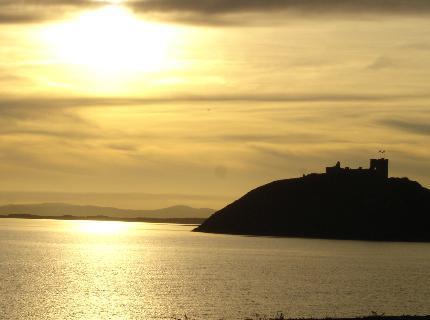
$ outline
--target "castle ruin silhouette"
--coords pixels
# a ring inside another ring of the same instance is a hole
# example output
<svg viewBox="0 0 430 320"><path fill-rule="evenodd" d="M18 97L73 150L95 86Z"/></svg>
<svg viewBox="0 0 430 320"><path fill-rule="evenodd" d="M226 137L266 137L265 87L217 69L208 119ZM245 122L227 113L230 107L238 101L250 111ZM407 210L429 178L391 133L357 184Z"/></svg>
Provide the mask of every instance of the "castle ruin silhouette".
<svg viewBox="0 0 430 320"><path fill-rule="evenodd" d="M342 168L340 162L338 161L335 166L331 167L326 167L326 174L332 176L340 176L371 177L377 177L385 179L388 179L388 159L382 158L378 159L370 159L370 165L368 169L360 167L355 169L347 167Z"/></svg>

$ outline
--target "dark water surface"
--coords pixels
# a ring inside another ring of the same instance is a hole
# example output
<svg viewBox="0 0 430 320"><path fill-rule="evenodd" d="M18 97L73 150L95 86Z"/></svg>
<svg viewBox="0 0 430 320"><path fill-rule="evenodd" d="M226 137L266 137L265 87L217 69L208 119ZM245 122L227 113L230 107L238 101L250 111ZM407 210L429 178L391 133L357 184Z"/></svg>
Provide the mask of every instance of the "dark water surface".
<svg viewBox="0 0 430 320"><path fill-rule="evenodd" d="M408 314L430 314L430 244L416 243L389 243L234 236L191 233L192 226L141 223L0 219L0 319L167 319L185 314L196 319L242 319L258 313L272 315L281 309L289 317L313 317L366 315L373 311L395 315Z"/></svg>

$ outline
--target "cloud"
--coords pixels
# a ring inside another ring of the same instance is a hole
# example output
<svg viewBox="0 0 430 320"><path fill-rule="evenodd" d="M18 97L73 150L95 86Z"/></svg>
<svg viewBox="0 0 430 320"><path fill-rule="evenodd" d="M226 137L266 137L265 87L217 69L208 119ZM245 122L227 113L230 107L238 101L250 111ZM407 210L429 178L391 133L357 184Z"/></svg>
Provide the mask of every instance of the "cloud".
<svg viewBox="0 0 430 320"><path fill-rule="evenodd" d="M39 112L39 110L48 110L52 108L62 110L79 107L85 107L89 106L93 107L124 106L139 106L176 103L229 102L310 102L387 102L407 100L424 99L430 98L430 94L369 94L365 93L359 94L322 94L318 93L296 94L268 93L270 94L227 94L205 95L188 94L173 96L139 97L122 98L102 97L73 97L51 98L47 97L9 98L0 98L0 115L5 116L17 115L23 112Z"/></svg>
<svg viewBox="0 0 430 320"><path fill-rule="evenodd" d="M415 43L411 43L400 46L400 48L405 49L411 49L421 51L429 51L430 49L430 43L428 42L413 42Z"/></svg>
<svg viewBox="0 0 430 320"><path fill-rule="evenodd" d="M54 98L0 98L0 137L6 137L29 136L42 139L49 138L57 140L82 142L108 139L104 146L110 150L128 153L133 153L139 151L139 145L134 143L135 138L141 141L154 141L160 139L160 133L150 129L135 133L112 130L106 132L89 118L83 117L81 111L87 108L109 108L114 107L120 113L123 107L128 112L134 108L142 108L148 112L155 110L159 113L164 105L179 105L177 112L188 112L190 106L198 107L202 105L201 109L211 120L221 116L228 110L214 108L208 114L205 107L207 104L227 107L231 112L248 112L290 123L293 121L319 123L325 121L320 117L316 117L313 107L323 103L352 103L393 102L420 99L429 97L418 95L327 94L291 95L280 94L230 95L189 95L166 97L140 98L95 98L76 97ZM227 142L235 144L242 144L259 142L264 143L300 143L317 142L323 139L331 141L330 137L325 136L320 133L298 131L294 132L289 131L272 133L268 132L228 131L213 133L202 132L193 135L179 130L181 140L217 144ZM384 120L385 125L412 132L430 134L430 127L425 124L415 124L403 121ZM292 105L296 103L309 103L309 108L297 114L293 109L287 113L285 108L264 106L260 108L259 104L265 102ZM362 112L341 108L332 108L332 118L359 119ZM116 136L132 140L126 141L118 140ZM174 136L179 132L169 133ZM196 125L190 122L190 126Z"/></svg>
<svg viewBox="0 0 430 320"><path fill-rule="evenodd" d="M32 129L20 128L6 129L0 128L0 136L9 135L23 135L42 136L53 137L82 140L82 139L95 138L100 137L97 134L89 132L80 132L76 130L56 130Z"/></svg>
<svg viewBox="0 0 430 320"><path fill-rule="evenodd" d="M398 120L383 120L380 122L390 127L407 132L412 133L423 135L430 135L430 124L426 122L426 123L418 121L414 121Z"/></svg>
<svg viewBox="0 0 430 320"><path fill-rule="evenodd" d="M14 12L9 13L5 12L7 13L0 13L0 24L9 24L34 23L46 20L47 17L45 15L37 14L32 14L30 13L26 14L12 13Z"/></svg>
<svg viewBox="0 0 430 320"><path fill-rule="evenodd" d="M377 58L372 62L372 63L367 66L367 69L371 70L376 71L384 69L391 68L395 67L396 65L391 59L387 57L382 56Z"/></svg>
<svg viewBox="0 0 430 320"><path fill-rule="evenodd" d="M117 151L130 152L134 152L138 150L138 146L133 144L127 143L111 143L106 145L109 148Z"/></svg>
<svg viewBox="0 0 430 320"><path fill-rule="evenodd" d="M0 0L0 24L12 24L35 23L42 22L48 20L54 20L59 19L66 15L82 9L93 8L108 3L104 1L82 0L32 0L20 1L20 2L12 0Z"/></svg>
<svg viewBox="0 0 430 320"><path fill-rule="evenodd" d="M252 143L269 143L273 144L294 143L303 143L320 141L325 138L328 138L321 134L314 134L303 132L293 132L273 134L259 133L239 133L221 134L210 132L209 134L203 135L197 135L182 137L183 140L188 139L194 141L206 143L216 143L225 144L225 142L242 145Z"/></svg>
<svg viewBox="0 0 430 320"><path fill-rule="evenodd" d="M139 1L131 1L130 5L138 10L147 11L172 12L194 12L202 14L220 14L240 12L268 12L282 10L289 10L306 13L331 13L335 12L362 13L417 13L428 12L430 9L430 2L426 0L341 0L255 0L202 0L198 1L192 0L141 0Z"/></svg>
<svg viewBox="0 0 430 320"><path fill-rule="evenodd" d="M101 137L98 128L94 123L90 123L76 112L67 108L69 104L64 101L50 101L43 99L23 99L19 100L9 99L0 99L0 138L29 137L40 139L50 138L65 141L65 140L84 141L87 139L93 139Z"/></svg>
<svg viewBox="0 0 430 320"><path fill-rule="evenodd" d="M137 0L129 2L129 6L137 12L152 14L170 15L170 18L179 22L215 24L249 24L259 20L255 17L251 17L252 21L245 19L240 20L236 15L245 13L260 14L270 14L270 19L272 23L277 22L281 18L290 13L301 16L320 16L344 14L357 16L358 15L390 14L401 15L420 15L430 13L430 1L426 0L309 0L201 0L197 1L193 0ZM220 19L221 16L227 16L232 15L231 19Z"/></svg>
<svg viewBox="0 0 430 320"><path fill-rule="evenodd" d="M273 13L290 13L309 16L341 14L357 15L376 14L395 14L400 15L417 14L421 15L430 13L430 1L425 0L300 0L185 0L129 0L123 4L140 13L160 15L167 19L194 24L216 24L220 25L237 24L248 24L255 21L240 20L237 16L232 19L221 18L224 16L247 13L271 14L270 19L274 19ZM0 23L30 23L59 18L63 15L58 12L66 14L82 9L110 4L112 1L96 0L28 0L24 2L18 2L14 0L2 0L0 4Z"/></svg>
<svg viewBox="0 0 430 320"><path fill-rule="evenodd" d="M4 72L1 69L0 72L0 83L15 82L21 82L28 81L28 78L26 77L19 76L12 73Z"/></svg>

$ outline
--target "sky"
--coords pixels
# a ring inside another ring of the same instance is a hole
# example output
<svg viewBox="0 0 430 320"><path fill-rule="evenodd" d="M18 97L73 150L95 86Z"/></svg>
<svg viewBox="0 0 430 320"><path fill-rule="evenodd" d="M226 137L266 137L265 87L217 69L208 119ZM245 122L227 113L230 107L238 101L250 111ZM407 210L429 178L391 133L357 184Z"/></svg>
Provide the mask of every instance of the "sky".
<svg viewBox="0 0 430 320"><path fill-rule="evenodd" d="M180 204L218 209L256 187L274 180L296 177L312 172L320 172L337 161L349 167L367 166L370 158L379 157L378 150L385 150L390 162L390 175L411 178L430 188L430 0L165 0L105 1L85 0L0 0L0 204L52 201L148 209Z"/></svg>

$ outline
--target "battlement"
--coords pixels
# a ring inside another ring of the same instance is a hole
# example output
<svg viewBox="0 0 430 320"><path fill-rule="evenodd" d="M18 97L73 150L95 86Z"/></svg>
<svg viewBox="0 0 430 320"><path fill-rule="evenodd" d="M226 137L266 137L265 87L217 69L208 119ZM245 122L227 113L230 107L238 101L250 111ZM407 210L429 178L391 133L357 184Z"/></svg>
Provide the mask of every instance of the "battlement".
<svg viewBox="0 0 430 320"><path fill-rule="evenodd" d="M326 167L326 174L335 176L338 175L362 176L373 176L382 178L387 179L388 177L388 166L389 162L388 159L382 158L378 159L370 159L370 166L366 169L361 167L354 169L348 167L342 168L340 162L338 161L335 166L331 167Z"/></svg>

